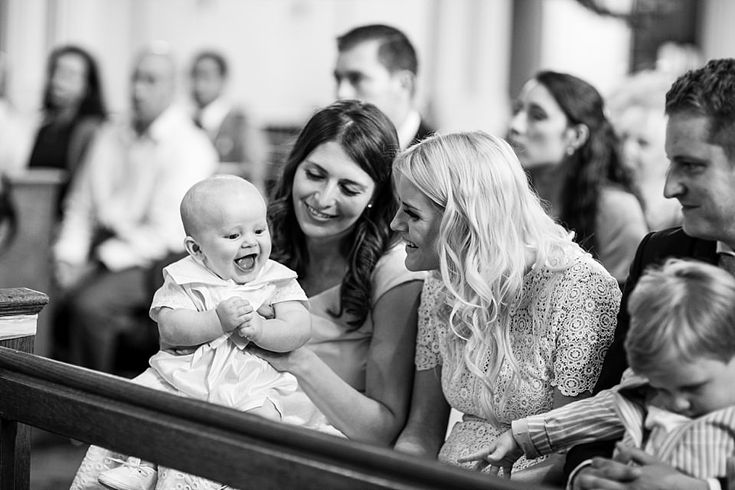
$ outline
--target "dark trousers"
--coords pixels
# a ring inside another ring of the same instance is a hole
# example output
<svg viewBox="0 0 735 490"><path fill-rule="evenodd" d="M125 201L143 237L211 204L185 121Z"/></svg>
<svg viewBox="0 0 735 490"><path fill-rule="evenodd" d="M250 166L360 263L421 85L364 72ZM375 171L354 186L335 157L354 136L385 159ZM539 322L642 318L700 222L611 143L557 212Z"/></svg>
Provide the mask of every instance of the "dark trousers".
<svg viewBox="0 0 735 490"><path fill-rule="evenodd" d="M150 270L141 268L132 268L115 272L100 267L73 290L67 292L61 302L55 327L57 340L66 345L64 359L74 364L109 373L120 374L120 365L130 365L131 358L145 359L157 349L157 325L149 318L148 313L152 297L149 280ZM137 366L129 366L133 371L142 371L148 363L143 361Z"/></svg>

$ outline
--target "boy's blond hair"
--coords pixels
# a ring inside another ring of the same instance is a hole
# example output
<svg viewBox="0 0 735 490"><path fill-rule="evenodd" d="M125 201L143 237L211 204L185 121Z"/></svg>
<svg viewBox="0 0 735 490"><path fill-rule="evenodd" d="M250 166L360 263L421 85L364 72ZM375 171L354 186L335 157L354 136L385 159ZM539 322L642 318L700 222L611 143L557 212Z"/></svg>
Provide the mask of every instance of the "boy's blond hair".
<svg viewBox="0 0 735 490"><path fill-rule="evenodd" d="M631 294L628 304L631 321L625 344L629 364L636 373L659 372L674 362L689 362L703 358L718 360L727 363L735 356L735 277L716 266L691 260L669 259L660 268L648 268Z"/></svg>

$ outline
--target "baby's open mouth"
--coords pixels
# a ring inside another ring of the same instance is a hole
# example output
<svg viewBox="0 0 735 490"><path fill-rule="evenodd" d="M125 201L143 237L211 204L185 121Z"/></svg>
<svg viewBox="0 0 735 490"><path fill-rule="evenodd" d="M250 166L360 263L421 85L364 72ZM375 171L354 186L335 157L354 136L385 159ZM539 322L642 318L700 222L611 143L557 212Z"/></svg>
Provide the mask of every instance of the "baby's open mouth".
<svg viewBox="0 0 735 490"><path fill-rule="evenodd" d="M239 258L235 260L236 265L241 269L248 270L252 269L255 264L256 259L258 254L250 254Z"/></svg>

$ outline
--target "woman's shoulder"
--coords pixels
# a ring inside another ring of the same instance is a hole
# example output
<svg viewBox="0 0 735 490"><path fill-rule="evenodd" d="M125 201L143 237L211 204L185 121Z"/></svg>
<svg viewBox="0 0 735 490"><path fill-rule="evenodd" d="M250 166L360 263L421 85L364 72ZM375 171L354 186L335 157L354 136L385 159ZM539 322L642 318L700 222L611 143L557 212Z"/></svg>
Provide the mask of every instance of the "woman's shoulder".
<svg viewBox="0 0 735 490"><path fill-rule="evenodd" d="M574 287L580 283L594 283L600 285L604 288L613 288L618 289L617 281L603 265L589 254L575 245L576 252L570 254L565 257L566 263L566 267L554 268L555 272L561 285L566 284Z"/></svg>
<svg viewBox="0 0 735 490"><path fill-rule="evenodd" d="M379 259L376 264L372 274L372 280L374 287L374 296L376 299L386 291L403 283L416 280L424 280L427 274L425 271L409 271L405 265L406 252L404 243L399 241L390 247Z"/></svg>
<svg viewBox="0 0 735 490"><path fill-rule="evenodd" d="M620 214L625 214L633 210L639 211L642 217L642 207L638 198L632 193L617 185L609 184L604 186L600 189L598 210L603 213L606 212Z"/></svg>

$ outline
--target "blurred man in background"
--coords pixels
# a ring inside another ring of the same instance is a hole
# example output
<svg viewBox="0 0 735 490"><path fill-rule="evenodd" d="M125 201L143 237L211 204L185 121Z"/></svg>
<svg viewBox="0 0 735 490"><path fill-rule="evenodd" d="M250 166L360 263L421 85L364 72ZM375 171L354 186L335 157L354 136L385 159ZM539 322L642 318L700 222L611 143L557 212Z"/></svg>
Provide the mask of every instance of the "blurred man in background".
<svg viewBox="0 0 735 490"><path fill-rule="evenodd" d="M434 131L422 118L415 105L415 99L417 88L418 62L415 49L404 33L397 29L386 25L365 25L353 29L337 38L338 55L334 72L336 84L336 95L338 99L357 99L374 104L388 116L394 124L398 133L401 148L405 148L430 135Z"/></svg>
<svg viewBox="0 0 735 490"><path fill-rule="evenodd" d="M242 108L235 105L226 96L225 91L229 74L229 66L224 56L219 52L208 50L195 55L191 70L191 93L195 108L193 117L196 125L205 131L214 145L220 162L235 164L228 170L247 178L263 192L267 171L267 143L264 135L248 116Z"/></svg>
<svg viewBox="0 0 735 490"><path fill-rule="evenodd" d="M55 326L57 341L67 345L69 362L107 372L114 372L118 343L122 335L150 336L156 330L146 316L152 295L149 276L157 263L171 254L183 253L184 230L178 215L180 202L185 192L195 183L214 173L217 160L215 151L206 136L196 128L185 112L172 104L175 96L175 64L168 52L159 48L144 51L138 56L133 71L131 92L132 118L127 124L105 126L93 143L66 200L59 234L53 248L55 278L62 292L62 321Z"/></svg>

